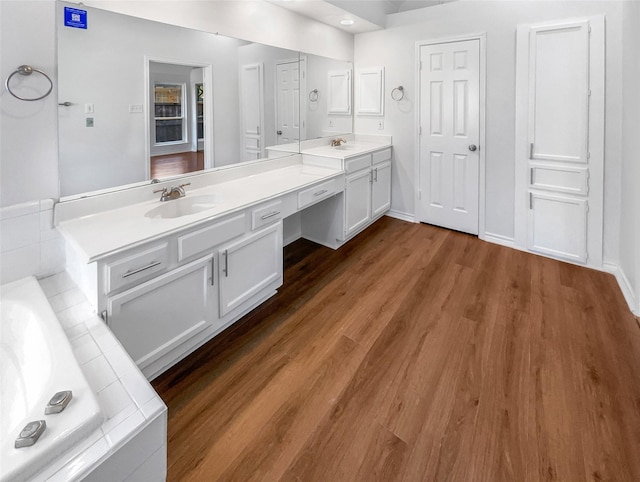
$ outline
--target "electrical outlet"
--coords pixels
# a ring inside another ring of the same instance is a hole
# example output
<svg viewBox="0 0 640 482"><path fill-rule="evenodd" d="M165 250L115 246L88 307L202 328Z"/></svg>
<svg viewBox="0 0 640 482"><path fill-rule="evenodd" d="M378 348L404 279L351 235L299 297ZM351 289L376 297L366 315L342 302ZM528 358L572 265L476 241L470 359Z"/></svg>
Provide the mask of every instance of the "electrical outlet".
<svg viewBox="0 0 640 482"><path fill-rule="evenodd" d="M378 130L384 130L384 120L380 119L379 121L378 119Z"/></svg>

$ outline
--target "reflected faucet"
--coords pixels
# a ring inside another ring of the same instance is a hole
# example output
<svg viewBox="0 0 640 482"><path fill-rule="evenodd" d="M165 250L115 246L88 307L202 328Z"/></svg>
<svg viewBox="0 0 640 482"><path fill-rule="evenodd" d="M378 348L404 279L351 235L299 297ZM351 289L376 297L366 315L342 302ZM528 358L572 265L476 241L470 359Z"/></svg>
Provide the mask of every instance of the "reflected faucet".
<svg viewBox="0 0 640 482"><path fill-rule="evenodd" d="M342 145L342 144L347 142L345 139L341 138L336 138L331 141L331 147L337 147Z"/></svg>
<svg viewBox="0 0 640 482"><path fill-rule="evenodd" d="M191 183L180 184L178 187L171 187L165 188L158 190L154 190L153 193L157 193L162 192L160 199L161 202L177 199L183 197L187 194L185 192L184 187L190 185Z"/></svg>

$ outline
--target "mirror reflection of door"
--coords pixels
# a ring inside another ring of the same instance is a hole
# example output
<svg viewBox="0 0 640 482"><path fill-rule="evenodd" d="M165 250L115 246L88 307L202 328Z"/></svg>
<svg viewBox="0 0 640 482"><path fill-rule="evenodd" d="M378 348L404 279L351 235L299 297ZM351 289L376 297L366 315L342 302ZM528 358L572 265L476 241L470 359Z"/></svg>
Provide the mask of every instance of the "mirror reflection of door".
<svg viewBox="0 0 640 482"><path fill-rule="evenodd" d="M204 97L203 68L194 66L149 61L149 77L151 98L150 121L150 175L153 180L180 175L204 169L204 139L205 135L204 116Z"/></svg>
<svg viewBox="0 0 640 482"><path fill-rule="evenodd" d="M241 153L243 161L259 159L263 157L262 150L264 144L263 137L263 126L264 122L263 103L264 95L263 72L263 67L262 63L255 63L241 66L241 77L240 81L241 87L241 95L240 95L242 122L242 140Z"/></svg>
<svg viewBox="0 0 640 482"><path fill-rule="evenodd" d="M299 105L300 93L300 70L298 60L293 61L281 62L276 64L276 87L277 91L276 108L276 144L284 144L298 142L300 135L300 109Z"/></svg>

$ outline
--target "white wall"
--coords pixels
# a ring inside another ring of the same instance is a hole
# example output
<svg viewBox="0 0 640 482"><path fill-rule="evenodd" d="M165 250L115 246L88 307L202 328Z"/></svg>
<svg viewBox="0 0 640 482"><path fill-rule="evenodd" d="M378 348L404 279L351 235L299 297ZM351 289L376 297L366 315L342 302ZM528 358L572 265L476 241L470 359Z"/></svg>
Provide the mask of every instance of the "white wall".
<svg viewBox="0 0 640 482"><path fill-rule="evenodd" d="M618 2L574 1L550 2L522 1L461 1L387 16L387 30L355 35L355 68L381 65L386 68L385 95L385 130L377 130L378 118L355 117L355 132L393 135L394 161L392 180L392 210L413 216L415 212L414 199L416 128L415 124L416 74L415 45L417 41L461 36L486 32L487 65L486 120L486 218L486 232L509 238L514 237L514 142L515 102L515 53L516 27L521 24L550 20L604 14L607 22L607 52L605 198L605 260L617 260L620 204L621 78L622 3ZM390 90L399 85L405 87L405 99L399 103L390 99Z"/></svg>
<svg viewBox="0 0 640 482"><path fill-rule="evenodd" d="M321 55L351 59L353 50L352 36L338 30L302 17L267 3L257 2L190 2L190 8L184 8L185 3L178 1L143 2L112 2L117 7L134 9L141 13L150 13L149 17L160 16L157 20L209 29L227 35L291 49L300 49ZM58 101L55 87L53 94L41 101L30 103L17 100L2 90L0 113L1 140L0 153L0 206L7 206L27 201L49 198L58 199L58 150L57 133ZM55 0L1 0L0 5L0 75L3 80L20 65L27 63L48 72L57 87Z"/></svg>
<svg viewBox="0 0 640 482"><path fill-rule="evenodd" d="M58 197L58 182L57 121L58 111L56 91L56 49L55 4L54 0L32 1L27 2L4 0L0 2L0 77L3 82L19 65L29 64L49 74L55 84L53 93L41 101L26 102L15 99L2 88L0 92L0 207L35 200ZM38 93L45 92L47 88L35 74L29 80Z"/></svg>
<svg viewBox="0 0 640 482"><path fill-rule="evenodd" d="M620 271L622 275L621 284L627 288L625 295L635 309L636 314L640 315L640 149L640 70L640 2L628 2L624 4L623 17L623 91L624 105L623 112L621 206L620 255Z"/></svg>

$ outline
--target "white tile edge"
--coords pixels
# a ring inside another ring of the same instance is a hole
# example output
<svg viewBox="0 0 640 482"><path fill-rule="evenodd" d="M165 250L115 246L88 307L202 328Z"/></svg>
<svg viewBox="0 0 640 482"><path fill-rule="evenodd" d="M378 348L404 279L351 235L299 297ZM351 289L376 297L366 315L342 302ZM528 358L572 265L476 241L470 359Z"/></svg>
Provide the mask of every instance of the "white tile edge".
<svg viewBox="0 0 640 482"><path fill-rule="evenodd" d="M40 212L40 201L36 200L7 206L0 208L0 220L10 219Z"/></svg>
<svg viewBox="0 0 640 482"><path fill-rule="evenodd" d="M91 448L99 446L103 442L109 449L106 453L96 456L88 456L93 450L79 450L74 453L74 448L70 448L70 459L59 465L54 462L43 468L38 476L46 474L69 474L73 471L73 476L68 480L76 480L87 476L130 440L145 429L149 425L168 411L167 407L143 375L141 373L141 382L148 383L151 391L156 395L144 401L137 400L134 394L128 390L127 386L122 380L128 375L119 371L116 363L112 362L114 356L120 356L133 363L110 331L103 325L97 325L91 322L93 318L82 320L77 323L84 325L86 330L98 347L101 355L113 371L116 378L113 383L120 383L132 401L135 410L125 418L132 421L134 415L139 414L139 423L132 425L126 434L121 433L121 438L116 446L112 445L108 435L110 431L118 426L122 429L121 424L127 422L124 420L105 431L102 427L109 427L107 419L92 435L98 432L98 438ZM94 335L111 336L114 342L108 351L104 351ZM150 404L154 401L157 409L145 414L141 407ZM123 351L122 353L114 353L114 346ZM80 291L75 285L73 289ZM84 371L83 366L79 364L80 368ZM134 365L135 371L139 368ZM162 441L166 445L167 441Z"/></svg>

